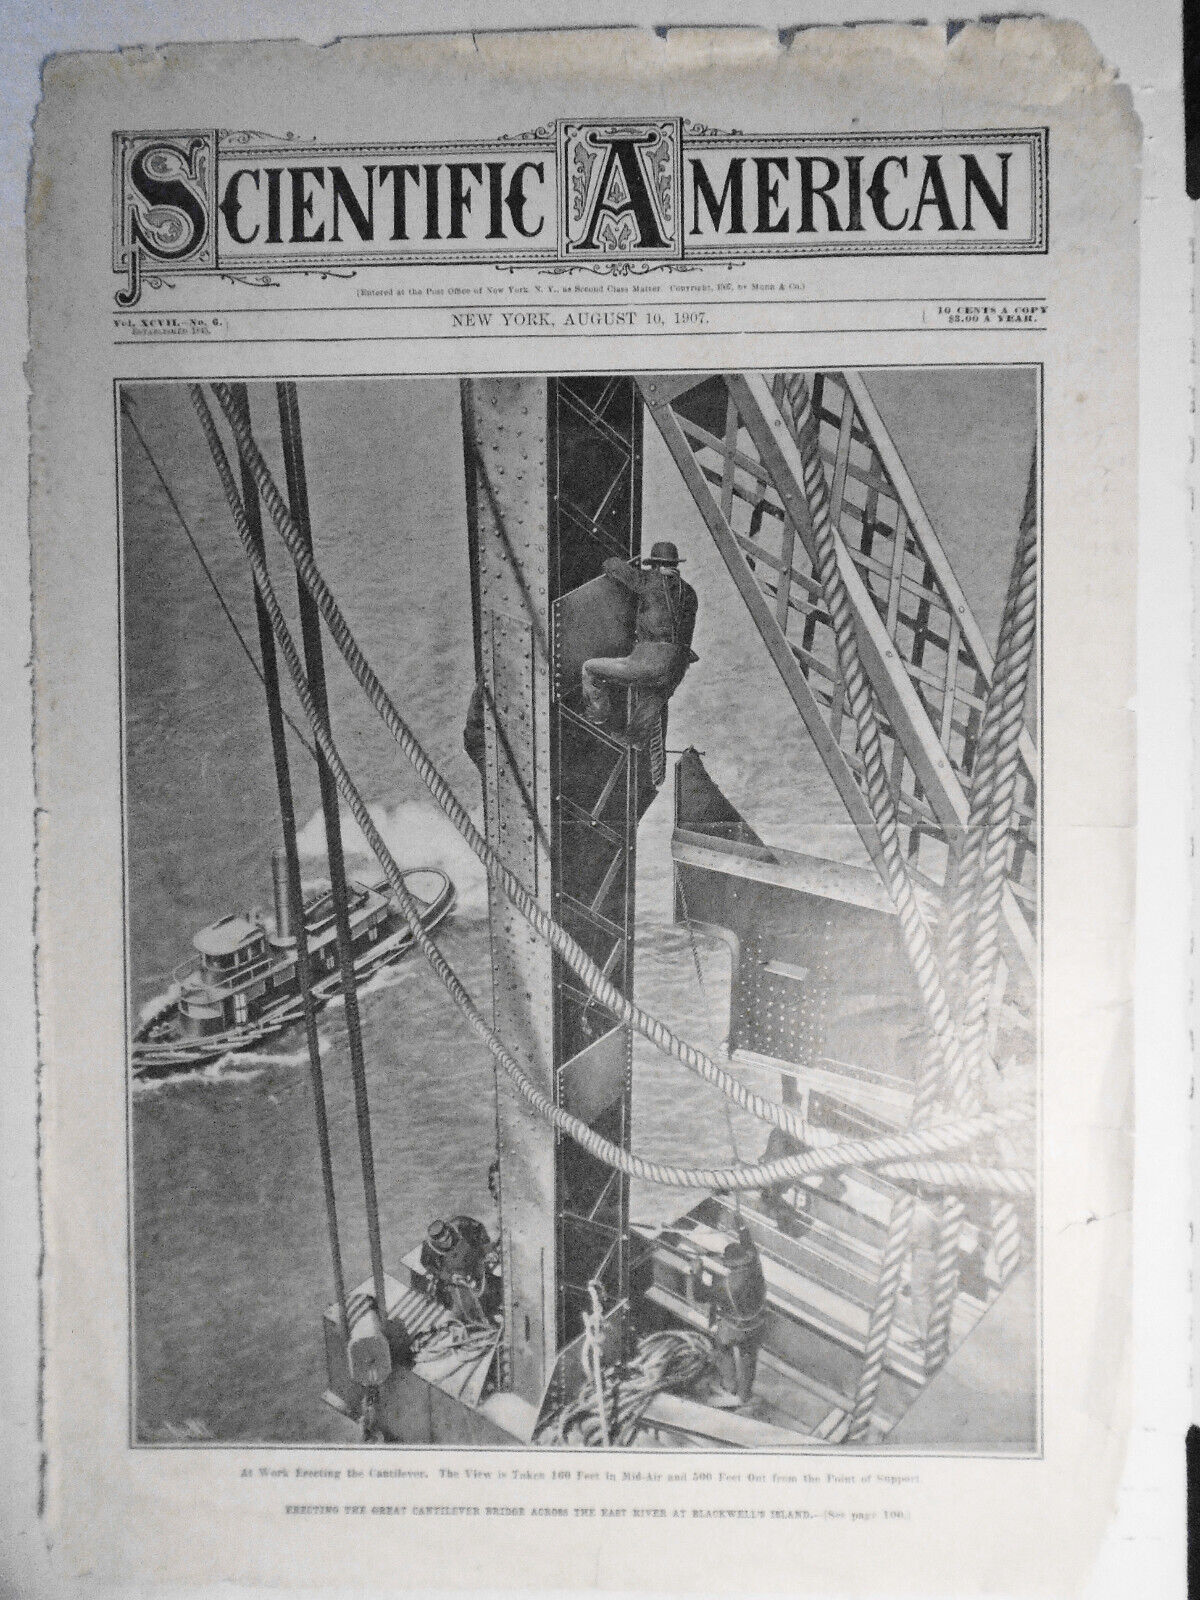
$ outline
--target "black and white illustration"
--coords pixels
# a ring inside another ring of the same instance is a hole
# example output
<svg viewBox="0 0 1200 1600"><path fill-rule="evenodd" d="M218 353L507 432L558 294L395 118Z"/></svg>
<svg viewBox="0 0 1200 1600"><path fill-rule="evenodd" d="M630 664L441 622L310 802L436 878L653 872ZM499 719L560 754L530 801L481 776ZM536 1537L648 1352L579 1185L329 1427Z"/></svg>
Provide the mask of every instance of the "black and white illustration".
<svg viewBox="0 0 1200 1600"><path fill-rule="evenodd" d="M1032 365L118 383L129 1053L130 1339L133 1444L357 1443L621 1449L1034 1454L1040 1449L1038 1176L1040 370Z"/></svg>

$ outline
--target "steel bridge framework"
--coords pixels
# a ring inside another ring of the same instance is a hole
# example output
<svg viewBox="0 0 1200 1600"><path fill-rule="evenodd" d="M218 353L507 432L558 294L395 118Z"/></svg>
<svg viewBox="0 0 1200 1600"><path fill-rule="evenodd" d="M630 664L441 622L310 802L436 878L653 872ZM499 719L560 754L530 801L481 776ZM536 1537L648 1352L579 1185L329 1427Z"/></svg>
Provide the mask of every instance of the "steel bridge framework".
<svg viewBox="0 0 1200 1600"><path fill-rule="evenodd" d="M798 446L780 374L698 373L607 377L479 379L462 385L477 673L486 705L486 817L489 842L623 992L632 993L636 823L656 792L650 762L583 717L578 672L588 654L622 654L632 642L632 617L601 577L603 561L640 553L643 407L651 417L873 861L882 868L882 848L867 797L830 622L814 566L813 533ZM985 641L860 373L816 372L810 380L841 568L885 742L890 783L912 876L926 889L949 897L963 844L975 756L994 664ZM629 1293L628 1182L546 1127L500 1081L497 1108L505 1310L502 1382L536 1406L553 1383L561 1351L579 1335L594 1288L605 1311L619 1318ZM493 1024L534 1078L605 1136L629 1148L632 1044L496 892L492 895ZM1003 902L1006 958L1012 974L1033 973L1037 916L1037 754L1024 732Z"/></svg>

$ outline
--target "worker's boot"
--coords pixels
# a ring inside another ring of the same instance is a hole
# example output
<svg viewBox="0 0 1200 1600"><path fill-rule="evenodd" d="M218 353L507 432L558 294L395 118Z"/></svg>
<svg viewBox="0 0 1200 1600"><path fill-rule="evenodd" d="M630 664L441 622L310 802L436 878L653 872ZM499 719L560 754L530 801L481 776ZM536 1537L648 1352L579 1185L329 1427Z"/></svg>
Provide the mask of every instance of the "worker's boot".
<svg viewBox="0 0 1200 1600"><path fill-rule="evenodd" d="M738 1395L723 1388L719 1388L711 1392L705 1399L704 1403L714 1408L732 1410L739 1409L743 1403Z"/></svg>
<svg viewBox="0 0 1200 1600"><path fill-rule="evenodd" d="M720 1386L713 1389L705 1398L705 1403L715 1408L724 1409L736 1409L741 1403L737 1391L738 1376L736 1360L731 1349L718 1345L715 1355L715 1362L720 1382Z"/></svg>

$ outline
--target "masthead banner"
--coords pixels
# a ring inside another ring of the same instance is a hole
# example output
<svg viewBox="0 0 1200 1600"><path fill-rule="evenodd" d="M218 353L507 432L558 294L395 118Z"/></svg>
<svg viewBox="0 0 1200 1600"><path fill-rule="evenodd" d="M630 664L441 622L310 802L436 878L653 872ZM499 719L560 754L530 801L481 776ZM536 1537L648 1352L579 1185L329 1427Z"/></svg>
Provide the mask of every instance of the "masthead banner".
<svg viewBox="0 0 1200 1600"><path fill-rule="evenodd" d="M114 140L114 270L128 280L116 297L123 307L137 303L144 284L160 285L184 274L213 274L270 287L276 273L447 263L630 273L678 264L821 255L1043 253L1047 247L1046 129L754 136L699 127L682 118L639 120L565 121L513 137L465 143L322 145L246 132L190 131L118 132Z"/></svg>

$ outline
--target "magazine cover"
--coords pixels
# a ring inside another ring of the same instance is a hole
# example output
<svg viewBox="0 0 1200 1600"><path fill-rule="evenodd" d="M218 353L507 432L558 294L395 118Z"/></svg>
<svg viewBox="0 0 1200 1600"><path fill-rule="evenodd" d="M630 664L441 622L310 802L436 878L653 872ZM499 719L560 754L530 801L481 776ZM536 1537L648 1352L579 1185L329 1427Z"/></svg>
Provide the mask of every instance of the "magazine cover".
<svg viewBox="0 0 1200 1600"><path fill-rule="evenodd" d="M64 1574L271 1584L570 1585L839 1593L1074 1592L1111 1514L1128 1416L1138 130L1127 95L1073 23L806 31L783 48L751 32L463 37L173 50L51 62L37 128L31 268L44 1229L46 1512Z"/></svg>

